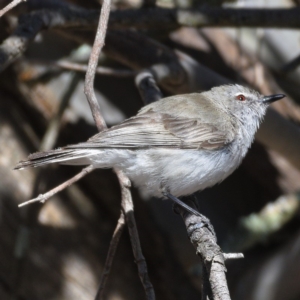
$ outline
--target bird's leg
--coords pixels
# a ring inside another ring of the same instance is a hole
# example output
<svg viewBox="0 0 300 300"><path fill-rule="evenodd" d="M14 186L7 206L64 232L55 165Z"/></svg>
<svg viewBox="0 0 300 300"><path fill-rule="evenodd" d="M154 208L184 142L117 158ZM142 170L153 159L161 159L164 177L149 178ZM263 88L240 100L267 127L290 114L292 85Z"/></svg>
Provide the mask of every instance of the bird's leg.
<svg viewBox="0 0 300 300"><path fill-rule="evenodd" d="M196 215L197 216L202 217L202 215L197 211L176 197L171 194L167 192L163 192L164 196L166 197L175 203L180 206L184 209L192 214Z"/></svg>
<svg viewBox="0 0 300 300"><path fill-rule="evenodd" d="M197 211L181 200L177 198L169 193L164 193L164 196L173 201L176 209L176 204L185 210L201 218L197 222L192 225L194 226L189 226L189 229L192 230L198 229L206 226L211 233L216 239L216 234L212 225L209 219L205 216L201 214ZM190 196L183 197L188 201L192 201L194 205L198 208L196 201L196 197L194 195L190 195ZM178 210L181 208L177 207ZM180 210L179 212L181 215Z"/></svg>

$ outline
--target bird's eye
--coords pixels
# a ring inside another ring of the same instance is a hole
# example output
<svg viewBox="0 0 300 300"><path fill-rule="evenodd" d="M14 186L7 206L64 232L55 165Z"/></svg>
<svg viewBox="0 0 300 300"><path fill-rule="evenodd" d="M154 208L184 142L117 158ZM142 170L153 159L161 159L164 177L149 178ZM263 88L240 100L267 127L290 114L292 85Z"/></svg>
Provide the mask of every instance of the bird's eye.
<svg viewBox="0 0 300 300"><path fill-rule="evenodd" d="M240 94L236 96L236 100L243 101L247 100L246 99L246 97L242 94Z"/></svg>

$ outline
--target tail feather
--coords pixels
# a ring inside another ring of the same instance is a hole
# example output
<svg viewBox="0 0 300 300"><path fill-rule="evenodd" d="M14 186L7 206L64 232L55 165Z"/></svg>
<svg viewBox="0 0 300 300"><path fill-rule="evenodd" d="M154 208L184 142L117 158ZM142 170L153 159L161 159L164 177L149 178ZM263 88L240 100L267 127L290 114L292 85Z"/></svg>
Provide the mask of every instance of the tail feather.
<svg viewBox="0 0 300 300"><path fill-rule="evenodd" d="M21 169L29 167L37 167L48 164L55 163L61 163L72 164L72 161L74 161L74 164L78 165L83 164L81 165L88 164L87 160L81 159L91 155L91 150L83 149L72 149L61 148L57 149L43 152L39 152L31 154L28 156L27 160L19 162L14 169Z"/></svg>

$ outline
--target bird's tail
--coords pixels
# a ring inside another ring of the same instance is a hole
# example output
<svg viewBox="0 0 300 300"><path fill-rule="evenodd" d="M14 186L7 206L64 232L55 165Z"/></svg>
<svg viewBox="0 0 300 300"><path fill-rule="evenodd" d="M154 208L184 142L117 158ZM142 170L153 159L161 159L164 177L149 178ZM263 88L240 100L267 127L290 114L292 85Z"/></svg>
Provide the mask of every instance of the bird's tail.
<svg viewBox="0 0 300 300"><path fill-rule="evenodd" d="M48 164L57 163L67 164L74 165L86 165L90 163L88 157L92 155L95 150L87 149L69 149L66 147L48 151L34 153L28 156L27 160L19 162L14 169L21 169L29 167L37 167Z"/></svg>

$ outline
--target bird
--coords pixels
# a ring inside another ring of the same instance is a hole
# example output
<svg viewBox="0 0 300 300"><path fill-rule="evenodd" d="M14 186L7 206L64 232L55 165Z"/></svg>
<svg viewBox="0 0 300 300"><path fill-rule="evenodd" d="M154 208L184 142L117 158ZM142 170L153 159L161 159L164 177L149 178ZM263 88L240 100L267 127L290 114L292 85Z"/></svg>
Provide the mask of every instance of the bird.
<svg viewBox="0 0 300 300"><path fill-rule="evenodd" d="M56 163L71 165L91 165L95 168L117 168L123 171L141 191L147 197L169 198L189 211L195 213L193 209L184 204L178 197L187 196L221 182L231 174L241 163L253 141L256 132L265 114L269 104L286 96L282 94L264 96L252 89L236 84L228 84L215 87L204 92L170 96L145 106L134 116L113 127L104 130L84 142L48 151L34 153L28 156L27 160L21 161L16 165L15 169L23 169L29 167L37 167L49 164Z"/></svg>

